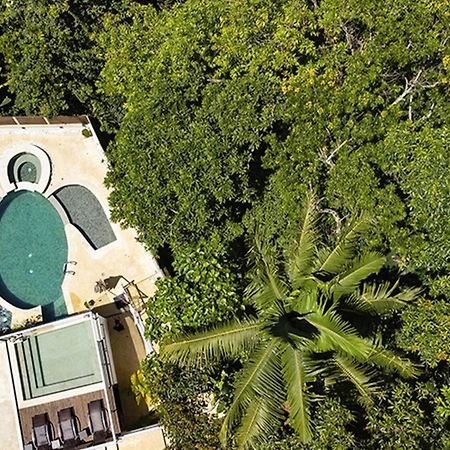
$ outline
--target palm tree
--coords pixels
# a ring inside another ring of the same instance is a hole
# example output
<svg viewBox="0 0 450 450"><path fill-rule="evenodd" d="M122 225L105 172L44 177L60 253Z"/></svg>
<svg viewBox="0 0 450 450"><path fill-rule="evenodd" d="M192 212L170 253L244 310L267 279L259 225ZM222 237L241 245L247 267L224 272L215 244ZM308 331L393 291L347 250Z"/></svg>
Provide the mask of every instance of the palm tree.
<svg viewBox="0 0 450 450"><path fill-rule="evenodd" d="M358 238L367 228L367 221L359 220L349 224L334 248L320 247L317 231L318 210L315 196L311 193L306 199L298 237L282 266L256 238L256 263L255 278L247 291L257 312L257 317L249 317L167 343L162 350L163 359L186 366L241 356L246 353L250 355L236 381L233 402L225 417L221 431L221 440L224 447L233 433L239 448L251 448L278 429L287 410L289 415L288 423L299 435L303 442L308 442L312 436L311 403L321 399L314 391L319 383L325 386L340 382L350 382L356 389L364 405L370 405L378 387L374 377L376 368L395 372L405 377L415 377L417 370L411 362L382 347L380 339L363 337L349 317L359 317L360 322L365 321L367 316L382 314L401 307L416 297L417 289L398 291L398 285L363 283L369 276L377 273L385 263L385 257L371 251L355 258L355 245Z"/></svg>

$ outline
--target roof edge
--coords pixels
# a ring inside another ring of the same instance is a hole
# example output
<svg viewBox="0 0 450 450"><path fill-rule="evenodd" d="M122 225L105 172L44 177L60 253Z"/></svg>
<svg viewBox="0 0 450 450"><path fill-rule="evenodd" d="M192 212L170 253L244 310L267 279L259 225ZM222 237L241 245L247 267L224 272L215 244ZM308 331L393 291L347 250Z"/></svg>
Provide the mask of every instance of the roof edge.
<svg viewBox="0 0 450 450"><path fill-rule="evenodd" d="M73 125L80 125L85 126L90 123L89 119L87 115L65 116L61 115L50 118L43 116L0 116L0 126L17 126L21 127L26 126L50 126Z"/></svg>

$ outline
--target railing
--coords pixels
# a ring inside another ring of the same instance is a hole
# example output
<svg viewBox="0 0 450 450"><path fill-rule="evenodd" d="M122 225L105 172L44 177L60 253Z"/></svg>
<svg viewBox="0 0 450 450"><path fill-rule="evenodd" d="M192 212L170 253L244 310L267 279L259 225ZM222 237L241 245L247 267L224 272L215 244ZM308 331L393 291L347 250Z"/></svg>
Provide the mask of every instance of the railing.
<svg viewBox="0 0 450 450"><path fill-rule="evenodd" d="M151 341L146 338L145 333L145 327L140 315L138 311L134 307L129 296L127 291L124 288L124 295L127 301L129 309L133 318L135 324L144 343L145 348L147 354L154 353L155 351L151 342Z"/></svg>
<svg viewBox="0 0 450 450"><path fill-rule="evenodd" d="M102 334L101 338L98 342L100 353L103 365L106 370L108 385L109 389L113 384L111 372L112 372L112 367L108 350L105 341L105 331L104 324L100 322L97 323L101 329Z"/></svg>

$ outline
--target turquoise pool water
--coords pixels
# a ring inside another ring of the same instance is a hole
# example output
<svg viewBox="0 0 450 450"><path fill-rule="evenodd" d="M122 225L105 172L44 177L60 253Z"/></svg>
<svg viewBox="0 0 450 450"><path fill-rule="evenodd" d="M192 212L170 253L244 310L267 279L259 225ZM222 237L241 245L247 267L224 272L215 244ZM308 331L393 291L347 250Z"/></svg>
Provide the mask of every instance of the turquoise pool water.
<svg viewBox="0 0 450 450"><path fill-rule="evenodd" d="M97 344L90 321L85 321L30 337L26 341L15 343L16 354L19 366L24 398L29 399L64 391L101 382L102 378L98 355Z"/></svg>
<svg viewBox="0 0 450 450"><path fill-rule="evenodd" d="M52 320L67 314L61 287L64 276L64 265L67 260L68 250L66 237L63 223L55 208L45 197L38 193L26 191L20 191L7 195L0 203L0 295L15 306L22 308L29 308L42 304L44 320Z"/></svg>

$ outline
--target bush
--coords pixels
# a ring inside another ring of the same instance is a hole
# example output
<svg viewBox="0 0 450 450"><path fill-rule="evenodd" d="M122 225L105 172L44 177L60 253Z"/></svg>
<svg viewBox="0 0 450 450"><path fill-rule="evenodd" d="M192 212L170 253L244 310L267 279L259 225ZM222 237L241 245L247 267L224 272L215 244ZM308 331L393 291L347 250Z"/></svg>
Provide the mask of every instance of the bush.
<svg viewBox="0 0 450 450"><path fill-rule="evenodd" d="M218 437L220 422L215 415L206 413L209 397L214 387L211 381L209 373L203 369L191 368L185 371L174 365L164 363L154 355L149 357L144 362L139 377L139 388L135 383L134 392L145 399L149 404L153 405L169 438L170 444L169 450L219 450L220 446Z"/></svg>
<svg viewBox="0 0 450 450"><path fill-rule="evenodd" d="M231 267L225 256L225 248L216 238L208 241L204 240L195 245L187 247L177 252L173 266L175 272L174 276L161 279L157 282L157 294L149 301L148 308L147 336L154 341L159 341L184 332L188 332L230 319L235 314L245 307L242 302L239 290L240 277L238 272Z"/></svg>

